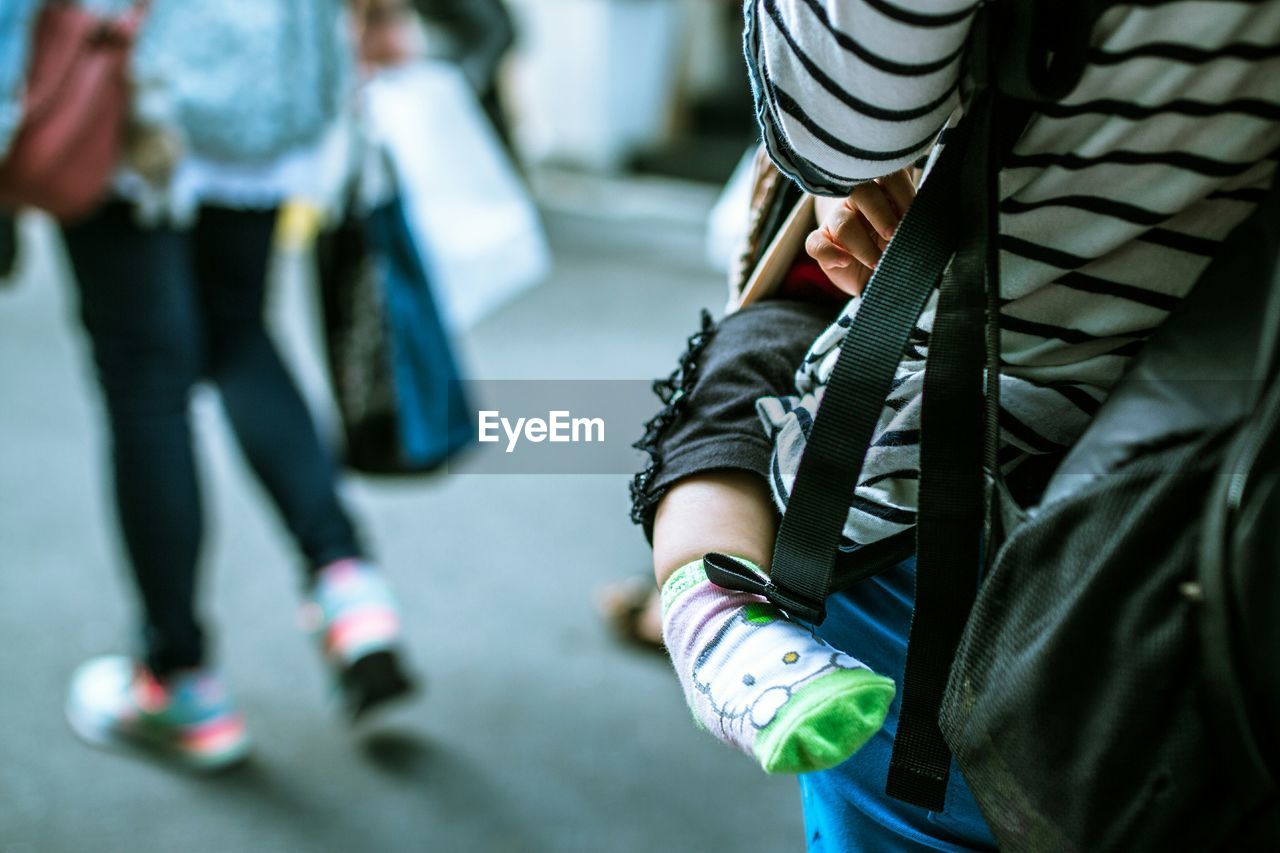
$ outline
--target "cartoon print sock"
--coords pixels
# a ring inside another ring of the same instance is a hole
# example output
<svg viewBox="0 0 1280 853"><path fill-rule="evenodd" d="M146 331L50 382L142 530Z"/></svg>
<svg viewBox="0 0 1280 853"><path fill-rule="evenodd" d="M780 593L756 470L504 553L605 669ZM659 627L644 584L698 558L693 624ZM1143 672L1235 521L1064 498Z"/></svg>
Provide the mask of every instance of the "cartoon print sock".
<svg viewBox="0 0 1280 853"><path fill-rule="evenodd" d="M662 588L664 640L696 721L722 741L754 757L768 773L800 773L831 768L845 761L882 726L895 692L893 680L877 674L857 660L829 646L759 596L724 589L709 582L700 559L678 569Z"/></svg>

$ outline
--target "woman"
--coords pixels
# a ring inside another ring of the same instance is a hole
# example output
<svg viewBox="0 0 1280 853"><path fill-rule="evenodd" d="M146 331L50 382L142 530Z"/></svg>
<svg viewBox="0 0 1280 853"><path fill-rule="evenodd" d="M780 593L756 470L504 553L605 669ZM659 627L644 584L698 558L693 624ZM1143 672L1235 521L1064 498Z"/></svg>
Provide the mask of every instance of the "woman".
<svg viewBox="0 0 1280 853"><path fill-rule="evenodd" d="M337 0L223 0L217 4L152 0L133 56L133 122L111 198L86 220L63 228L79 291L81 317L90 341L112 440L112 462L118 517L141 607L143 643L138 658L102 657L83 664L71 682L67 709L74 729L87 740L142 739L184 762L202 767L222 767L243 757L249 747L244 723L210 662L195 599L203 522L189 419L190 393L201 380L216 387L238 443L283 520L306 564L306 597L316 636L353 717L410 689L397 654L400 632L395 601L381 573L371 565L337 493L333 463L266 329L262 312L276 211L285 199L312 188L316 149L351 88L352 65L343 4ZM97 0L90 5L109 12L124 9L125 0Z"/></svg>

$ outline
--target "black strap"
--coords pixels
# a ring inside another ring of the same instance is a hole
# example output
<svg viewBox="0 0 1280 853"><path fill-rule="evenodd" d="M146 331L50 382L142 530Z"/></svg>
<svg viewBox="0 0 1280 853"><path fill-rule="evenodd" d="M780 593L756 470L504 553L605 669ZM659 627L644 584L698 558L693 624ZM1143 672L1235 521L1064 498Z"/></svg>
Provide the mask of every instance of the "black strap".
<svg viewBox="0 0 1280 853"><path fill-rule="evenodd" d="M1208 665L1197 668L1207 693L1205 707L1216 732L1222 732L1234 748L1221 750L1238 798L1247 798L1275 787L1274 773L1258 749L1242 684L1248 683L1238 670L1238 637L1233 637L1231 629L1239 623L1232 606L1239 594L1233 587L1233 572L1239 570L1235 530L1239 511L1236 475L1253 464L1264 444L1260 442L1268 415L1280 410L1280 306L1280 260L1275 256L1280 239L1280 177L1275 177L1266 198L1246 222L1236 229L1222 248L1230 252L1239 232L1253 238L1245 252L1260 281L1265 281L1269 292L1261 307L1263 320L1253 376L1262 380L1251 394L1252 415L1232 444L1207 500L1199 549L1199 581L1204 592L1199 606L1204 612L1199 620L1202 650ZM1216 275L1216 263L1197 281L1196 288L1235 284Z"/></svg>
<svg viewBox="0 0 1280 853"><path fill-rule="evenodd" d="M819 415L813 423L780 528L772 563L771 580L758 579L751 590L763 592L790 614L816 624L825 618L825 600L831 588L834 562L854 488L893 379L918 318L957 246L956 207L967 136L966 121L950 136L947 148L905 215L866 288L862 304L845 338L858 344L843 348L825 389ZM709 561L705 567L711 581L727 588L741 588L743 577Z"/></svg>
<svg viewBox="0 0 1280 853"><path fill-rule="evenodd" d="M998 478L999 418L999 281L996 202L999 159L1014 142L998 133L997 116L1008 109L988 83L990 32L984 9L972 27L969 62L975 93L966 113L972 133L959 200L961 233L956 257L943 280L933 326L922 395L915 593L899 720L885 790L890 796L934 811L943 809L952 756L937 721L957 645L976 596L984 556L982 545L990 498L984 495L983 463L993 478ZM984 409L983 365L987 371ZM1016 125L1020 130L1030 112Z"/></svg>
<svg viewBox="0 0 1280 853"><path fill-rule="evenodd" d="M1023 101L1044 103L1057 101L1065 97L1078 82L1088 61L1091 34L1098 17L1119 0L1010 0L999 4L999 20L989 22L1000 30L993 40L999 43L997 54L989 58L994 87L1009 97Z"/></svg>
<svg viewBox="0 0 1280 853"><path fill-rule="evenodd" d="M984 443L983 366L987 360L987 256L993 231L991 196L994 184L991 138L992 95L983 91L970 106L967 118L974 126L960 198L960 248L942 284L932 330L922 396L919 491L917 509L915 595L902 693L902 703L886 787L889 796L935 811L943 809L952 756L939 727L938 714L957 645L976 594L982 559L982 534L986 515L983 496L983 458L997 442Z"/></svg>

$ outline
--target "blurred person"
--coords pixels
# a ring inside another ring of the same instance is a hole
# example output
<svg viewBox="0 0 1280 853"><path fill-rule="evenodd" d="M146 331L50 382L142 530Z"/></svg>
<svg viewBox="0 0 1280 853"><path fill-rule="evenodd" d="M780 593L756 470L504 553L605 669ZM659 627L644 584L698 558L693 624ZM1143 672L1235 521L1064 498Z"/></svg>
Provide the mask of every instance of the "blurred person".
<svg viewBox="0 0 1280 853"><path fill-rule="evenodd" d="M401 660L399 610L383 575L371 562L337 490L335 465L269 335L263 317L275 215L283 200L314 188L321 138L347 101L354 76L345 5L338 0L227 0L214 4L151 0L134 54L132 124L110 198L86 220L62 227L109 428L117 516L141 612L142 645L136 657L114 656L90 659L72 677L66 709L74 730L89 742L142 741L183 763L202 768L224 767L246 756L250 744L244 722L213 664L196 596L204 523L190 421L191 392L204 380L216 388L239 447L295 542L305 567L304 615L353 719L412 689ZM125 9L125 0L95 0L90 5L111 13Z"/></svg>
<svg viewBox="0 0 1280 853"><path fill-rule="evenodd" d="M1151 4L1112 10L1094 28L1089 67L1069 98L1035 113L1001 172L1002 463L1062 453L1083 430L1142 344L1190 289L1226 235L1254 210L1274 175L1280 132L1280 95L1272 84L1280 56L1280 3ZM762 760L786 754L758 748L771 720L783 719L797 675L773 676L803 659L803 643L841 671L864 665L893 683L902 677L912 608L913 559L828 599L826 621L812 634L757 597L720 589L700 575L699 548L733 554L767 571L777 514L761 511L762 498L784 508L811 422L859 300L855 297L801 358L793 390L758 401L773 448L767 479L739 471L712 471L656 494L655 568L663 587L664 635L694 717L712 733ZM747 6L746 51L765 142L779 167L810 192L838 200L818 208L824 226L806 244L828 278L844 289L862 286L894 223L863 210L867 223L857 222L859 189L928 153L959 103L960 63L976 4L959 0L919 10L868 0L754 1ZM800 775L810 850L993 850L993 840L963 780L954 774L944 810L934 813L888 798L883 791L899 705L895 698L881 719L855 712L814 734L819 751L866 735L854 759ZM910 528L916 505L920 395L933 309L927 309L901 366L848 515L845 538L863 547ZM694 358L706 383L710 356Z"/></svg>

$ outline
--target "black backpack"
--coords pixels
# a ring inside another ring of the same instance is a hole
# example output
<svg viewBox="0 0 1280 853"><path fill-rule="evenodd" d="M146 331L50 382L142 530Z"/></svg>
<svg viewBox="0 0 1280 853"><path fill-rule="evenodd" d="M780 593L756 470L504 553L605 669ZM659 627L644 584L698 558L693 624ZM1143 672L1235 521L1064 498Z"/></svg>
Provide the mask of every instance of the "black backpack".
<svg viewBox="0 0 1280 853"><path fill-rule="evenodd" d="M984 392L983 374L998 371L998 261L993 196L998 165L1036 105L1069 92L1083 68L1091 27L1104 4L1007 3L978 11L969 49L971 101L869 284L814 421L779 534L770 578L755 575L734 561L708 555L707 574L719 585L761 593L802 620L822 622L826 594L880 570L913 550L909 539L883 544L869 558L840 552L847 506L906 340L932 290L941 282L923 395L915 605L899 721L887 793L930 810L942 809L952 751L1003 851L1280 851L1280 798L1276 783L1280 714L1280 332L1280 203L1275 192L1233 233L1191 294L1154 337L1031 508L1001 480L995 463L998 399Z"/></svg>
<svg viewBox="0 0 1280 853"><path fill-rule="evenodd" d="M981 587L952 666L941 712L941 728L1002 849L1035 851L1280 850L1280 804L1276 783L1280 714L1280 371L1275 342L1280 326L1280 201L1276 192L1224 245L1219 257L1157 335L1055 474L1041 503L1029 513L1003 495L996 500L1007 532Z"/></svg>

